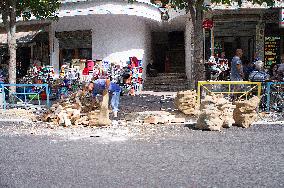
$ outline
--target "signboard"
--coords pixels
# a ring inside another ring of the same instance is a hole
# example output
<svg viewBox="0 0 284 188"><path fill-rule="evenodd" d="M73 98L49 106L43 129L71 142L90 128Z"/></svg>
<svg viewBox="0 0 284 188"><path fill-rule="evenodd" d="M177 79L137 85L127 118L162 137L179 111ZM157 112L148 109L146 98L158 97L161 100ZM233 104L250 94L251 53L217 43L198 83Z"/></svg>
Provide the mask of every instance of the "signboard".
<svg viewBox="0 0 284 188"><path fill-rule="evenodd" d="M283 8L281 9L280 10L280 17L279 24L281 28L284 28L284 8Z"/></svg>
<svg viewBox="0 0 284 188"><path fill-rule="evenodd" d="M279 63L280 63L280 37L277 37L272 36L268 37L265 37L264 51L264 55L265 67L268 68L272 65L270 64Z"/></svg>
<svg viewBox="0 0 284 188"><path fill-rule="evenodd" d="M213 20L207 19L203 21L202 26L204 29L211 29L213 26Z"/></svg>

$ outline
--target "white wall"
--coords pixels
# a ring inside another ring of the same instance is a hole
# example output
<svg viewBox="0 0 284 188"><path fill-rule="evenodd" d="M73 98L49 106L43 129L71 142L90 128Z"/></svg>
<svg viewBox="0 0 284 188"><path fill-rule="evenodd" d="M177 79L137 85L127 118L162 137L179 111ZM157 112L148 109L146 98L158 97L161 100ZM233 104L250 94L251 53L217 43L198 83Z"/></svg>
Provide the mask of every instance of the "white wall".
<svg viewBox="0 0 284 188"><path fill-rule="evenodd" d="M92 42L93 50L93 58L100 59L104 58L111 61L124 61L128 60L130 56L135 56L139 59L143 58L146 48L145 41L145 37L147 34L146 28L146 24L143 20L136 17L128 16L107 16L104 18L100 19L100 23L97 27L93 28L93 38Z"/></svg>
<svg viewBox="0 0 284 188"><path fill-rule="evenodd" d="M93 59L103 59L111 61L120 62L120 61L124 62L128 60L130 56L135 56L139 59L143 59L145 66L150 57L151 33L146 23L145 19L140 17L121 15L87 15L89 16L84 16L62 17L59 21L55 23L55 32L65 31L86 30L92 30L92 55ZM57 54L57 62L59 58L58 55L60 53L54 53Z"/></svg>

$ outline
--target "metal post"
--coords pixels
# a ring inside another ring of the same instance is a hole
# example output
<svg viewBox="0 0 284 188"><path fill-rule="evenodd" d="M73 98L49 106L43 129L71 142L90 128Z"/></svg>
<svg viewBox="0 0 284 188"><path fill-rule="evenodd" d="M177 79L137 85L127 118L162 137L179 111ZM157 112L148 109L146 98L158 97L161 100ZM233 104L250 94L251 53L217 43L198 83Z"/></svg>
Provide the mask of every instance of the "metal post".
<svg viewBox="0 0 284 188"><path fill-rule="evenodd" d="M49 97L48 84L46 84L46 90L47 100L46 98L47 102L46 102L48 109L50 106L49 101Z"/></svg>
<svg viewBox="0 0 284 188"><path fill-rule="evenodd" d="M260 100L261 94L261 82L257 82L258 88L258 97Z"/></svg>
<svg viewBox="0 0 284 188"><path fill-rule="evenodd" d="M24 91L25 103L25 108L27 104L27 102L26 89L26 88L24 85Z"/></svg>
<svg viewBox="0 0 284 188"><path fill-rule="evenodd" d="M270 108L270 88L271 82L267 82L266 85L267 85L266 88L267 89L266 92L266 101L267 99L266 104L266 111L269 112Z"/></svg>
<svg viewBox="0 0 284 188"><path fill-rule="evenodd" d="M5 91L4 87L5 88L3 84L1 85L2 91L3 103L3 107L6 111L6 102Z"/></svg>
<svg viewBox="0 0 284 188"><path fill-rule="evenodd" d="M200 108L201 93L201 91L200 87L201 83L199 82L198 83L197 99L197 102Z"/></svg>
<svg viewBox="0 0 284 188"><path fill-rule="evenodd" d="M203 29L203 63L205 63L206 57L205 59L206 51L206 47L205 49L206 45L206 35L205 37L206 32L204 28Z"/></svg>

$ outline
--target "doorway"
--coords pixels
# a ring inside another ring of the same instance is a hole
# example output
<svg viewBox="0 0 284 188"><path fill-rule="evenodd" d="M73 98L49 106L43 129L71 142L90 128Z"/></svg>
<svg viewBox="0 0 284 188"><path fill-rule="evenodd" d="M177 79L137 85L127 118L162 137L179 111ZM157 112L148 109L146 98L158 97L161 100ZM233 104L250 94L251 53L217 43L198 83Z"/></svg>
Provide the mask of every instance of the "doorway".
<svg viewBox="0 0 284 188"><path fill-rule="evenodd" d="M160 73L185 73L185 51L184 36L184 32L182 31L174 31L172 32L153 32L152 35L152 56L156 70Z"/></svg>
<svg viewBox="0 0 284 188"><path fill-rule="evenodd" d="M215 40L215 55L222 53L220 52L225 52L226 56L229 61L234 57L236 49L240 48L241 49L243 50L243 60L248 61L252 61L254 56L254 52L255 42L254 36L239 36L235 37L231 36L233 37L216 37Z"/></svg>
<svg viewBox="0 0 284 188"><path fill-rule="evenodd" d="M31 48L29 47L19 47L17 50L16 56L17 66L17 77L20 78L21 78L27 74L27 71L30 65L31 53Z"/></svg>

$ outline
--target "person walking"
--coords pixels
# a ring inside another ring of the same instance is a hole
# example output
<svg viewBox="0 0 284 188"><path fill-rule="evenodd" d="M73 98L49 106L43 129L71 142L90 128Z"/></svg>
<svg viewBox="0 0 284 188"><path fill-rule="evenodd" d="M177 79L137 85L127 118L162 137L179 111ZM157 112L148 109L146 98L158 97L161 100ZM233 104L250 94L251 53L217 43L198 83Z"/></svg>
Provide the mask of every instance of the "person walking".
<svg viewBox="0 0 284 188"><path fill-rule="evenodd" d="M243 81L244 74L243 71L243 67L242 63L241 58L243 54L243 53L242 49L238 49L237 48L236 53L232 60L231 65L231 70L230 77L231 81Z"/></svg>

